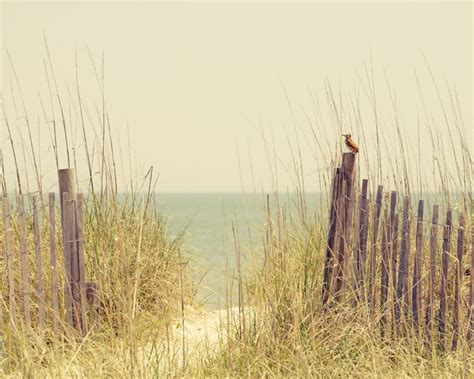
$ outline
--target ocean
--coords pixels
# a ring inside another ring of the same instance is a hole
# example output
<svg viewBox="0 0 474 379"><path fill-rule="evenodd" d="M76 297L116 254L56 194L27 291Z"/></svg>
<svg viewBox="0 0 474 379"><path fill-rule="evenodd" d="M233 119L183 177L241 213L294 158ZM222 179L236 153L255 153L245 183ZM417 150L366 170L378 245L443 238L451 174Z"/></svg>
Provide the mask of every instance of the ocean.
<svg viewBox="0 0 474 379"><path fill-rule="evenodd" d="M244 270L251 257L258 257L261 252L262 241L266 218L266 194L216 193L156 193L156 200L159 207L167 217L167 227L171 236L177 235L185 228L184 249L190 257L190 267L195 268L193 275L200 284L197 293L197 300L210 308L218 309L225 305L226 275L236 275L236 252L232 228L234 227L240 246L242 261L242 266ZM290 211L296 211L296 195L292 194L280 195L280 204L285 204ZM316 194L307 194L306 199L309 212L315 212L321 197ZM270 197L270 209L272 209L272 197Z"/></svg>

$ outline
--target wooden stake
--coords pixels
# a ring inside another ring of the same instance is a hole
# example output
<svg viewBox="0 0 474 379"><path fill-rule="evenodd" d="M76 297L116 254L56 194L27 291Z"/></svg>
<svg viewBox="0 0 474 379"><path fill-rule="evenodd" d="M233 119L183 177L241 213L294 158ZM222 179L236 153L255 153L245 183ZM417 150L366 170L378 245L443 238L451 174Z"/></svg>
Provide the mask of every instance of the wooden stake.
<svg viewBox="0 0 474 379"><path fill-rule="evenodd" d="M62 201L62 228L65 271L66 275L65 290L65 295L66 317L67 322L71 327L76 325L73 315L74 312L72 288L72 266L71 268L72 250L71 241L74 241L74 231L73 216L71 205L71 199L68 193L64 193Z"/></svg>
<svg viewBox="0 0 474 379"><path fill-rule="evenodd" d="M421 280L422 276L423 248L423 223L424 203L421 199L418 204L416 232L416 250L414 262L412 293L412 319L416 332L419 332L420 328L420 314L421 304L422 284Z"/></svg>
<svg viewBox="0 0 474 379"><path fill-rule="evenodd" d="M359 223L357 252L358 256L358 263L356 269L358 296L360 296L361 292L364 287L365 278L366 262L367 247L368 227L368 201L367 197L368 185L368 179L363 179L362 183L362 187L360 200L359 215Z"/></svg>
<svg viewBox="0 0 474 379"><path fill-rule="evenodd" d="M58 293L58 283L57 260L56 253L57 255L56 234L56 220L55 197L55 193L49 193L49 227L50 249L51 279L52 278L51 282L52 300L53 314L52 318L53 322L53 329L56 335L59 330L59 316Z"/></svg>
<svg viewBox="0 0 474 379"><path fill-rule="evenodd" d="M429 349L431 350L431 345L433 329L434 309L434 293L436 278L436 264L437 250L438 218L439 206L434 204L433 208L431 224L430 231L430 261L428 295L426 303L425 330L426 341Z"/></svg>
<svg viewBox="0 0 474 379"><path fill-rule="evenodd" d="M335 247L336 237L337 215L336 204L341 194L342 180L342 176L338 167L332 181L332 191L330 208L329 219L329 227L324 266L322 293L322 301L323 305L326 304L329 298L330 289L329 287L331 282L333 267L335 260Z"/></svg>
<svg viewBox="0 0 474 379"><path fill-rule="evenodd" d="M12 327L14 323L16 310L15 292L14 271L13 249L11 221L10 208L9 201L7 197L3 197L3 217L4 225L5 245L5 249L7 264L8 286L8 303L10 318L10 323Z"/></svg>
<svg viewBox="0 0 474 379"><path fill-rule="evenodd" d="M456 265L454 287L454 295L453 318L453 322L452 351L456 351L458 344L459 333L460 313L460 291L462 283L463 267L464 238L464 232L465 222L464 215L462 212L460 215L460 224L458 228L456 257L457 257Z"/></svg>
<svg viewBox="0 0 474 379"><path fill-rule="evenodd" d="M446 222L443 229L443 236L442 263L441 279L440 290L440 305L438 321L439 341L439 346L441 351L445 351L446 325L446 317L447 295L447 279L449 262L450 248L451 235L452 221L452 210L449 208L446 215Z"/></svg>
<svg viewBox="0 0 474 379"><path fill-rule="evenodd" d="M474 331L474 226L471 226L471 253L470 272L469 270L470 278L470 289L469 296L468 323L467 340L469 348L473 349L472 348L472 342Z"/></svg>
<svg viewBox="0 0 474 379"><path fill-rule="evenodd" d="M372 314L375 309L375 282L377 262L376 258L377 256L377 252L378 232L380 217L382 206L383 186L379 185L377 191L375 205L373 208L372 221L372 230L371 251L369 271L368 295L368 299L371 311Z"/></svg>
<svg viewBox="0 0 474 379"><path fill-rule="evenodd" d="M78 194L77 197L76 218L77 240L77 255L78 275L79 291L80 311L82 328L83 334L87 334L88 328L86 306L86 296L84 260L84 227L83 202L84 202L82 194Z"/></svg>
<svg viewBox="0 0 474 379"><path fill-rule="evenodd" d="M381 294L380 298L381 318L381 334L383 338L385 335L385 329L387 314L387 298L388 294L389 274L389 246L388 242L390 231L390 225L388 221L388 216L386 208L383 213L382 226L382 242L381 269Z"/></svg>
<svg viewBox="0 0 474 379"><path fill-rule="evenodd" d="M41 240L39 220L38 211L37 201L37 197L33 195L33 229L34 235L35 253L36 275L36 291L38 302L38 324L41 331L44 327L45 302L44 291L43 276L42 267L41 244Z"/></svg>
<svg viewBox="0 0 474 379"><path fill-rule="evenodd" d="M401 239L399 267L397 285L397 301L395 305L395 319L397 329L401 318L401 306L403 306L405 310L407 306L406 296L407 296L408 261L409 247L409 233L410 229L409 220L410 200L408 196L405 196L403 203L402 237Z"/></svg>
<svg viewBox="0 0 474 379"><path fill-rule="evenodd" d="M28 271L28 263L26 241L25 211L24 206L24 200L23 195L18 195L18 210L19 224L20 256L21 276L23 297L24 317L25 325L28 331L31 329L30 304L30 289Z"/></svg>

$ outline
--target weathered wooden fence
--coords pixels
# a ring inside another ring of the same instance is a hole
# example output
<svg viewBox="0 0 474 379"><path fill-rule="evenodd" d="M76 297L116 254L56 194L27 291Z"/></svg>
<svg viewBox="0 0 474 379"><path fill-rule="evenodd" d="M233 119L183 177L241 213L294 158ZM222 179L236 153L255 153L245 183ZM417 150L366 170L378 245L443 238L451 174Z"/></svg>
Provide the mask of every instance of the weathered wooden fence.
<svg viewBox="0 0 474 379"><path fill-rule="evenodd" d="M27 331L36 330L40 333L48 328L56 334L66 330L75 330L84 336L91 328L98 328L98 290L96 282L87 282L84 266L84 198L82 194L76 194L73 180L74 170L68 169L59 171L60 185L60 191L59 224L57 218L57 202L55 193L49 193L48 199L42 199L35 195L29 196L19 195L14 198L2 197L2 214L3 236L0 240L3 244L3 256L1 268L4 273L1 291L0 317L2 322L8 322L12 328L18 329L22 325Z"/></svg>
<svg viewBox="0 0 474 379"><path fill-rule="evenodd" d="M434 205L431 214L431 220L428 225L423 199L418 201L416 215L412 210L409 196L403 196L401 208L397 204L398 192L384 193L383 187L379 185L374 199L370 199L368 193L368 180L363 178L360 190L354 186L355 154L345 153L342 160L342 165L336 169L332 182L328 235L323 274L322 303L328 307L344 300L356 307L363 306L379 321L381 337L405 335L410 331L423 340L423 344L431 349L437 348L442 351L456 350L462 342L472 348L474 325L474 226L467 224L466 215L459 211L457 226L453 219L453 209L447 208L444 224L440 225L439 205ZM465 231L470 227L470 237Z"/></svg>

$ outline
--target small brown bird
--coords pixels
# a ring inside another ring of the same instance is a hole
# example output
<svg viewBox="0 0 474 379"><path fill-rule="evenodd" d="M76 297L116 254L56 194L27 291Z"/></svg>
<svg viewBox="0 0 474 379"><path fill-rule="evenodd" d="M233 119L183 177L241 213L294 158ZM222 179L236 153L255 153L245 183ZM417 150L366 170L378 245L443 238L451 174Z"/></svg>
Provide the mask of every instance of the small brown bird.
<svg viewBox="0 0 474 379"><path fill-rule="evenodd" d="M345 144L349 150L353 153L357 153L359 152L359 148L357 144L355 143L351 137L351 134L343 134L342 136L346 137L345 138Z"/></svg>

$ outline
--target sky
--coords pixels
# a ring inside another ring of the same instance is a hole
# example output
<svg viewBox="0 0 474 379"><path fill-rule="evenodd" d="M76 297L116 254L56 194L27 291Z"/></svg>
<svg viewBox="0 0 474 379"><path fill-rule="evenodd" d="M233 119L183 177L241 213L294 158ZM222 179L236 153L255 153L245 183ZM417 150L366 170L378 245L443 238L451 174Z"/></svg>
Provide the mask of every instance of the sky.
<svg viewBox="0 0 474 379"><path fill-rule="evenodd" d="M101 107L101 97L92 61L100 73L103 56L105 99L113 133L126 157L129 134L133 164L144 174L151 165L159 175L158 190L165 192L224 192L265 190L275 185L274 165L279 165L278 186L283 189L294 186L294 177L289 174L298 143L308 190L317 188L318 169L324 169L332 158L315 144L308 125L315 116L315 96L324 99L330 82L334 91L345 99L355 94L364 97L366 67L374 68L380 95L379 110L388 126L393 122L393 105L389 95L395 90L404 131L409 142L418 139L417 122L429 118L421 105L419 87L425 95L424 101L435 119L443 120L431 73L443 89L446 84L456 89L466 137L472 146L472 3L383 2L350 2L323 3L263 2L256 3L172 2L1 2L2 64L1 90L4 99L10 97L13 78L7 51L12 59L30 117L37 126L33 132L43 160L42 169L46 178L54 178L55 168L51 158L50 126L42 115L38 94L48 102L47 82L45 78L45 35L60 90L65 99L66 109L71 109L78 75L82 94L92 109ZM322 122L315 131L328 136L323 145L338 145L340 137L330 122ZM7 174L13 171L7 152L8 138L3 124L1 133ZM370 150L374 122L368 117L364 127L368 134L366 150ZM442 122L431 122L426 128L437 128L441 138L448 138ZM122 183L127 183L127 164L123 163ZM342 129L354 129L354 121L343 122ZM84 158L78 158L78 165L86 166ZM13 118L21 128L22 118ZM82 144L75 131L78 148ZM429 149L423 144L417 143L420 149Z"/></svg>

